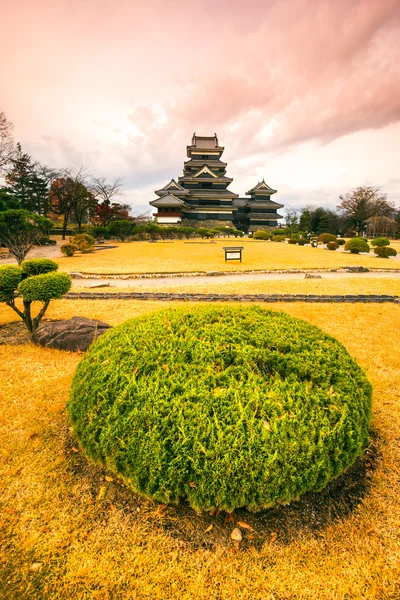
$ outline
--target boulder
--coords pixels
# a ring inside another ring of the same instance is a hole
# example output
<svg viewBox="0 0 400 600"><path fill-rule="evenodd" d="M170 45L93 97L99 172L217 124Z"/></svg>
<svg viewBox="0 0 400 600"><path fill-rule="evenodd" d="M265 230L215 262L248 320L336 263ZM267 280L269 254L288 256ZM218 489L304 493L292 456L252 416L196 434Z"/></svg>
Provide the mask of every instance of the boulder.
<svg viewBox="0 0 400 600"><path fill-rule="evenodd" d="M309 273L305 274L305 278L308 279L322 279L322 276L321 275L307 274Z"/></svg>
<svg viewBox="0 0 400 600"><path fill-rule="evenodd" d="M74 317L68 320L53 321L45 323L39 326L32 339L37 344L47 347L70 351L86 351L92 342L112 327L103 322L82 317Z"/></svg>

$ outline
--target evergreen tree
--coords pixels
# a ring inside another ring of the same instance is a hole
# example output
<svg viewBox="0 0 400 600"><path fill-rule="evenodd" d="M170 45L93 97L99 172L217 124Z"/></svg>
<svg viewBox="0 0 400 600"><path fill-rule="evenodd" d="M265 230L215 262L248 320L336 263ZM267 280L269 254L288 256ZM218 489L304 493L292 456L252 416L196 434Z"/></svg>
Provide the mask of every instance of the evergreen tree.
<svg viewBox="0 0 400 600"><path fill-rule="evenodd" d="M302 213L300 217L299 226L300 231L304 231L307 232L311 231L311 211L308 209L303 209Z"/></svg>
<svg viewBox="0 0 400 600"><path fill-rule="evenodd" d="M6 180L10 193L20 201L22 208L41 215L47 216L49 204L48 196L50 183L55 176L54 171L34 161L30 155L23 152L20 144L18 142L16 153L10 161L10 168L6 175Z"/></svg>

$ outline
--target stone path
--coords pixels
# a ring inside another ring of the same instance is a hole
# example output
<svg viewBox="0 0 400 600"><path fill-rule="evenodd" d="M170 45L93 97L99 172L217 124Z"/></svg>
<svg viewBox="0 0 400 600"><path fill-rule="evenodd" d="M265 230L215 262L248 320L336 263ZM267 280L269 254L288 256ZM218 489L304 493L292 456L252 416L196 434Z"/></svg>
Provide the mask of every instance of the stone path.
<svg viewBox="0 0 400 600"><path fill-rule="evenodd" d="M305 273L234 273L227 275L220 275L212 277L208 276L178 277L167 277L128 279L102 279L101 277L94 279L73 279L73 287L86 288L96 288L100 286L120 288L133 287L137 288L146 287L172 287L186 285L211 284L214 280L216 284L225 283L231 283L251 281L279 280L284 281L305 279ZM372 277L381 279L390 278L400 279L400 271L387 273L383 272L377 272L359 273L353 274L359 278ZM333 280L354 275L348 272L314 272L323 278Z"/></svg>

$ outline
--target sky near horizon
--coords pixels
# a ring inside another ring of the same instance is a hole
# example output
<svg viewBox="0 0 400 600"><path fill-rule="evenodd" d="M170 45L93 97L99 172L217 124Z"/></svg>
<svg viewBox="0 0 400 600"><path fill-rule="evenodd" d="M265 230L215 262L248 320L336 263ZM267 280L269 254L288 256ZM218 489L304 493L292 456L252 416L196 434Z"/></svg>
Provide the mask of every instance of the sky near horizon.
<svg viewBox="0 0 400 600"><path fill-rule="evenodd" d="M124 177L124 200L132 205L136 214L148 211L155 190L181 175L187 147L194 131L199 135L217 135L225 150L223 158L228 164L227 175L234 178L230 190L242 195L262 179L278 191L274 199L288 206L321 205L334 208L340 195L359 185L377 185L400 207L400 0L113 0L0 0L2 30L0 49L3 57L0 74L0 108L14 124L15 137L34 158L54 167L88 165L95 175Z"/></svg>

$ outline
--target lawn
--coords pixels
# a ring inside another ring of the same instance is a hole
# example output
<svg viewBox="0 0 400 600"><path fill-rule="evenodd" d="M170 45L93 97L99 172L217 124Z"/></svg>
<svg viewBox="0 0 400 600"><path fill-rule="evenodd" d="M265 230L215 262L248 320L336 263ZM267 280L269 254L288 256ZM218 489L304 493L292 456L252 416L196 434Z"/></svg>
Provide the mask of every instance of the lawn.
<svg viewBox="0 0 400 600"><path fill-rule="evenodd" d="M0 390L1 538L1 564L0 597L7 599L149 599L263 599L395 599L400 597L400 501L397 488L400 477L399 414L400 386L400 347L396 342L399 308L393 305L296 305L272 306L313 323L342 342L365 370L374 387L373 435L370 450L354 469L324 493L311 495L296 504L255 515L240 511L234 518L249 524L253 529L243 529L244 540L237 546L230 539L233 523L224 523L224 515L198 515L184 507L174 509L140 499L126 489L123 484L86 460L72 438L65 411L72 375L80 355L26 345L0 346L1 386ZM48 318L67 318L76 315L98 318L114 325L141 313L165 307L165 303L125 301L60 301L54 302L48 313ZM15 319L10 309L0 306L0 323L4 325ZM103 487L108 489L104 500L98 499Z"/></svg>
<svg viewBox="0 0 400 600"><path fill-rule="evenodd" d="M141 242L119 243L117 248L101 250L91 254L78 254L73 257L64 257L57 259L61 269L68 272L77 271L98 274L116 274L166 272L264 270L334 268L355 265L360 265L372 268L400 270L400 262L397 258L381 259L368 255L353 255L339 251L334 252L321 248L302 247L284 243L247 240L219 239L211 242L193 241L189 243L184 241L162 242ZM223 246L243 246L243 262L233 261L224 262Z"/></svg>

